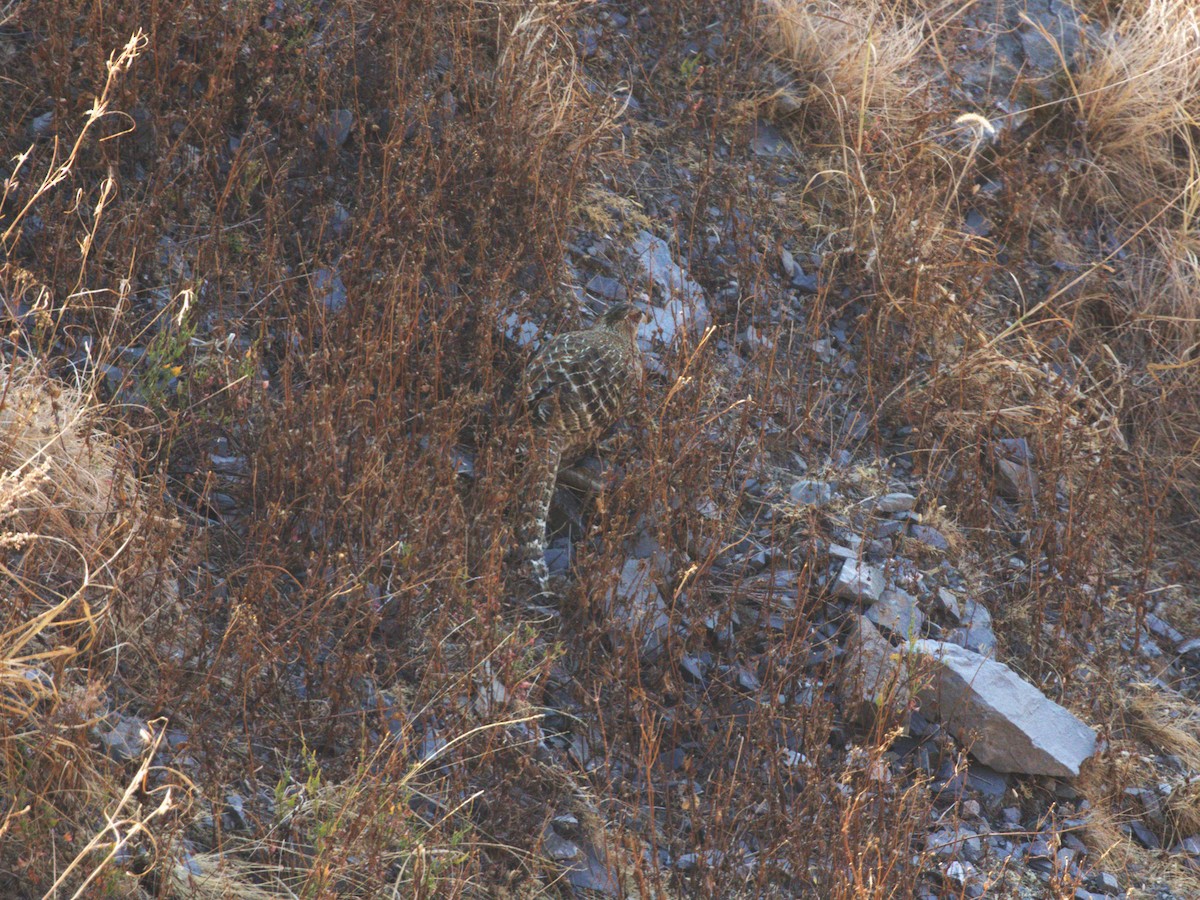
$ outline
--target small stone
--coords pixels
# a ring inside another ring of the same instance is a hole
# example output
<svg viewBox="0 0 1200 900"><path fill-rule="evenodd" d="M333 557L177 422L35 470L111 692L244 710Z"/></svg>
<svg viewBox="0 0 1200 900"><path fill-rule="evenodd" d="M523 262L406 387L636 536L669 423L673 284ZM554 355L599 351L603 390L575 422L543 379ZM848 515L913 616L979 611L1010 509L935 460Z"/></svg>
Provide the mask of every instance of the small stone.
<svg viewBox="0 0 1200 900"><path fill-rule="evenodd" d="M937 831L927 837L926 846L927 850L945 858L961 858L971 862L977 862L982 856L981 842L976 832L960 824L953 827Z"/></svg>
<svg viewBox="0 0 1200 900"><path fill-rule="evenodd" d="M321 268L314 272L310 279L310 285L315 296L330 312L339 313L347 305L348 297L347 291L343 281L335 271L327 268Z"/></svg>
<svg viewBox="0 0 1200 900"><path fill-rule="evenodd" d="M768 122L760 120L751 124L750 150L757 156L764 157L787 157L795 154L793 149L781 132Z"/></svg>
<svg viewBox="0 0 1200 900"><path fill-rule="evenodd" d="M968 788L979 793L984 799L985 803L998 803L1003 797L1008 787L1008 776L981 763L976 762L971 764L967 770L966 784Z"/></svg>
<svg viewBox="0 0 1200 900"><path fill-rule="evenodd" d="M807 273L798 266L791 279L791 284L799 293L806 294L815 294L819 293L819 280L816 275Z"/></svg>
<svg viewBox="0 0 1200 900"><path fill-rule="evenodd" d="M97 722L91 732L102 743L113 758L121 762L139 759L149 745L150 733L144 720L115 713Z"/></svg>
<svg viewBox="0 0 1200 900"><path fill-rule="evenodd" d="M905 522L894 519L889 519L881 521L875 523L873 530L874 537L878 540L882 540L894 537L904 532Z"/></svg>
<svg viewBox="0 0 1200 900"><path fill-rule="evenodd" d="M1145 848L1153 850L1161 849L1161 842L1157 835L1142 823L1135 819L1128 823L1125 828L1132 837Z"/></svg>
<svg viewBox="0 0 1200 900"><path fill-rule="evenodd" d="M864 723L871 724L886 707L903 719L908 715L910 697L907 673L901 664L896 652L875 626L864 616L860 616L846 643L847 658L837 685L837 690L845 702Z"/></svg>
<svg viewBox="0 0 1200 900"><path fill-rule="evenodd" d="M1086 878L1084 884L1090 890L1101 894L1114 895L1120 892L1120 883L1116 876L1107 872L1098 872L1090 875Z"/></svg>
<svg viewBox="0 0 1200 900"><path fill-rule="evenodd" d="M760 681L755 673L743 666L737 668L736 679L739 688L749 693L754 693L760 690L762 686Z"/></svg>
<svg viewBox="0 0 1200 900"><path fill-rule="evenodd" d="M915 507L917 497L908 493L899 492L887 494L874 500L872 505L876 511L883 513L890 513L910 511Z"/></svg>
<svg viewBox="0 0 1200 900"><path fill-rule="evenodd" d="M955 641L970 650L985 656L993 655L997 646L997 640L992 628L992 618L986 607L975 600L967 599L963 601L963 612L961 621L965 627L954 632L962 641Z"/></svg>
<svg viewBox="0 0 1200 900"><path fill-rule="evenodd" d="M782 269L789 279L790 279L798 268L797 264L792 254L785 248L780 248L780 260Z"/></svg>
<svg viewBox="0 0 1200 900"><path fill-rule="evenodd" d="M561 542L557 541L546 549L545 561L550 574L554 576L566 575L570 571L571 548L569 538Z"/></svg>
<svg viewBox="0 0 1200 900"><path fill-rule="evenodd" d="M1173 849L1174 852L1179 852L1186 853L1193 856L1200 857L1200 835L1194 835L1186 838L1179 842Z"/></svg>
<svg viewBox="0 0 1200 900"><path fill-rule="evenodd" d="M794 483L789 492L790 499L799 505L821 507L831 502L834 496L834 486L826 482L807 480L802 480Z"/></svg>
<svg viewBox="0 0 1200 900"><path fill-rule="evenodd" d="M345 143L349 136L354 124L354 116L352 111L348 109L338 109L333 111L328 122L318 126L316 130L317 138L322 145L328 148L335 149Z"/></svg>
<svg viewBox="0 0 1200 900"><path fill-rule="evenodd" d="M866 615L872 622L880 628L906 640L920 636L924 621L924 617L918 608L916 597L902 590L894 588L883 591L878 602L874 604L867 610Z"/></svg>
<svg viewBox="0 0 1200 900"><path fill-rule="evenodd" d="M997 486L1001 494L1010 499L1020 502L1030 501L1036 498L1038 491L1038 479L1032 464L1033 460L1032 452L1025 440L1021 439L1004 439L999 441L995 456Z"/></svg>
<svg viewBox="0 0 1200 900"><path fill-rule="evenodd" d="M210 463L213 473L234 477L244 477L249 475L250 465L247 457L237 456L225 456L210 454Z"/></svg>
<svg viewBox="0 0 1200 900"><path fill-rule="evenodd" d="M1200 655L1200 637L1187 640L1177 648L1180 655L1187 655L1191 656Z"/></svg>
<svg viewBox="0 0 1200 900"><path fill-rule="evenodd" d="M854 559L848 559L843 564L832 590L833 595L843 599L861 601L871 604L878 602L885 588L886 581L883 570Z"/></svg>
<svg viewBox="0 0 1200 900"><path fill-rule="evenodd" d="M937 595L938 604L944 613L952 618L956 621L960 621L961 612L957 596L945 588L938 588Z"/></svg>
<svg viewBox="0 0 1200 900"><path fill-rule="evenodd" d="M987 237L991 232L993 227L991 221L976 210L972 209L967 212L964 225L967 231L981 237Z"/></svg>
<svg viewBox="0 0 1200 900"><path fill-rule="evenodd" d="M841 427L841 434L847 441L858 442L863 440L868 436L870 422L869 417L859 411L853 411L844 420Z"/></svg>
<svg viewBox="0 0 1200 900"><path fill-rule="evenodd" d="M940 552L947 552L950 548L949 542L941 532L931 526L917 523L911 526L909 532L913 538Z"/></svg>
<svg viewBox="0 0 1200 900"><path fill-rule="evenodd" d="M539 329L535 324L522 318L518 313L512 312L504 320L504 332L507 337L521 347L526 347L536 343L539 336Z"/></svg>
<svg viewBox="0 0 1200 900"><path fill-rule="evenodd" d="M749 325L745 330L740 337L740 344L743 350L748 354L752 354L765 351L768 352L774 349L774 344L770 339L763 336L753 325Z"/></svg>
<svg viewBox="0 0 1200 900"><path fill-rule="evenodd" d="M1152 613L1147 613L1145 617L1145 623L1150 632L1161 638L1171 641L1173 643L1178 644L1184 641L1183 635L1164 620L1158 616Z"/></svg>
<svg viewBox="0 0 1200 900"><path fill-rule="evenodd" d="M551 821L551 826L555 832L564 837L570 839L574 839L580 837L582 833L578 817L570 813L566 813L555 817Z"/></svg>
<svg viewBox="0 0 1200 900"><path fill-rule="evenodd" d="M593 294L613 302L625 301L627 297L627 291L620 281L614 278L598 274L596 274L587 282L586 289Z"/></svg>
<svg viewBox="0 0 1200 900"><path fill-rule="evenodd" d="M581 850L575 843L561 836L553 829L547 829L543 836L543 848L549 858L559 862L573 861L581 858Z"/></svg>
<svg viewBox="0 0 1200 900"><path fill-rule="evenodd" d="M28 129L31 137L38 138L43 136L48 133L53 124L54 118L54 112L50 111L35 117L31 122Z"/></svg>
<svg viewBox="0 0 1200 900"><path fill-rule="evenodd" d="M639 326L639 341L648 343L657 340L669 345L675 342L682 329L698 336L710 324L711 316L703 289L675 260L666 241L644 230L636 236L630 251L643 276L651 281L665 303L662 307L652 307L647 310L651 320Z"/></svg>
<svg viewBox="0 0 1200 900"><path fill-rule="evenodd" d="M610 634L616 644L632 638L640 638L642 655L653 659L661 650L670 626L666 604L655 582L657 577L654 558L625 560L617 587L604 598L604 611L612 621Z"/></svg>
<svg viewBox="0 0 1200 900"><path fill-rule="evenodd" d="M810 347L820 360L825 363L832 363L835 357L835 353L831 341L827 339L819 339L811 342Z"/></svg>
<svg viewBox="0 0 1200 900"><path fill-rule="evenodd" d="M706 667L702 661L697 657L690 654L684 654L680 659L680 668L685 679L691 682L702 686L706 680L705 671Z"/></svg>

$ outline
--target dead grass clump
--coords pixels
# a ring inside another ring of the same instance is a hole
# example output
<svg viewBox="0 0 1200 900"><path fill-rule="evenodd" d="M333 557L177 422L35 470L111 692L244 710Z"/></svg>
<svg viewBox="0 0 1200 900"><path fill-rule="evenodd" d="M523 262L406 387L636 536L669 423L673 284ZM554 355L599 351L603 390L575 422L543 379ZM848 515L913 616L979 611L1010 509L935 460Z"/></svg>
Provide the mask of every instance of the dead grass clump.
<svg viewBox="0 0 1200 900"><path fill-rule="evenodd" d="M764 4L765 33L778 58L807 83L813 95L823 98L835 111L901 112L920 80L915 67L925 41L920 21L910 19L885 0L855 0L849 3L827 2L814 3L801 0L767 0Z"/></svg>
<svg viewBox="0 0 1200 900"><path fill-rule="evenodd" d="M89 731L107 712L111 701L106 667L91 667L87 649L110 645L118 628L114 607L135 604L147 616L147 600L165 604L168 595L150 588L165 584L166 555L176 534L173 524L154 515L114 441L96 428L96 410L79 390L51 380L34 363L19 361L0 368L0 569L4 600L0 622L0 730L6 749L0 760L0 781L11 821L4 844L5 865L47 888L52 871L61 885L93 880L106 863L91 853L114 848L121 839L104 826L106 812L128 824L117 811L130 799L111 760L89 740ZM56 856L62 865L74 858L80 864L57 871L45 864ZM71 836L96 834L90 843Z"/></svg>
<svg viewBox="0 0 1200 900"><path fill-rule="evenodd" d="M1200 253L1195 227L1200 201L1200 9L1185 0L1146 0L1129 6L1088 52L1071 86L1088 157L1081 177L1088 196L1126 226L1133 257L1124 277L1112 286L1112 301L1119 327L1105 338L1129 373L1126 409L1138 441L1143 466L1161 485L1194 485L1200 476L1200 462L1195 451L1200 435L1200 409L1196 403L1200 382L1196 365L1200 341ZM1191 506L1183 490L1174 499Z"/></svg>
<svg viewBox="0 0 1200 900"><path fill-rule="evenodd" d="M93 411L79 390L51 380L29 362L0 368L4 399L0 411L0 465L4 471L3 513L6 529L11 535L32 534L41 539L112 553L127 535L127 509L136 496L134 482L113 441L95 428Z"/></svg>
<svg viewBox="0 0 1200 900"><path fill-rule="evenodd" d="M1092 156L1086 179L1097 201L1113 210L1147 220L1158 217L1168 206L1189 219L1197 212L1194 181L1200 170L1197 118L1200 114L1200 10L1189 0L1146 0L1124 5L1122 17L1105 33L1099 44L1088 49L1083 65L1073 79L1074 98Z"/></svg>
<svg viewBox="0 0 1200 900"><path fill-rule="evenodd" d="M1190 771L1200 770L1200 718L1193 707L1181 698L1174 703L1163 693L1146 689L1131 697L1125 706L1129 725L1135 737L1146 742L1160 752L1178 756L1185 767Z"/></svg>

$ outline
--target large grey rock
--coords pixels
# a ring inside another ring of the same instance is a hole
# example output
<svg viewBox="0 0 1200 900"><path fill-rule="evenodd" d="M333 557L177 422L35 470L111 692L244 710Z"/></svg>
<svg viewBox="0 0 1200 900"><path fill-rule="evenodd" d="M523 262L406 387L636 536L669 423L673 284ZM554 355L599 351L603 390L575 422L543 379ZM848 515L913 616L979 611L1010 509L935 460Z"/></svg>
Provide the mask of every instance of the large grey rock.
<svg viewBox="0 0 1200 900"><path fill-rule="evenodd" d="M658 340L667 345L673 344L683 330L696 335L704 331L711 322L711 316L703 290L674 259L667 242L646 231L640 231L634 241L631 252L642 275L650 280L657 289L664 302L662 307L654 306L647 310L651 320L639 326L639 340L646 341Z"/></svg>
<svg viewBox="0 0 1200 900"><path fill-rule="evenodd" d="M976 759L1001 772L1068 777L1078 776L1080 765L1096 751L1096 733L1066 709L1050 700L1006 666L951 643L920 639L910 645L911 651L938 663L929 686L920 692L923 715L943 722Z"/></svg>

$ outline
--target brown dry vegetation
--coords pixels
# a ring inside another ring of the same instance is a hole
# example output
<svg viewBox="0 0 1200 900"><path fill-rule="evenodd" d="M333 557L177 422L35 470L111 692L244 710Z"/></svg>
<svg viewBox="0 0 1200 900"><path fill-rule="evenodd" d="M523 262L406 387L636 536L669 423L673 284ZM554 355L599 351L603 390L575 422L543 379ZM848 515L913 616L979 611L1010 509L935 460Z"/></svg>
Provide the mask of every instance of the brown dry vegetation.
<svg viewBox="0 0 1200 900"><path fill-rule="evenodd" d="M628 896L904 898L916 891L932 797L920 773L894 778L887 763L898 723L849 721L832 696L799 701L820 593L816 520L766 512L780 568L798 572L800 602L785 609L769 584L716 568L717 556L746 537L748 509L765 510L748 485L800 451L815 459L844 447L832 409L868 410L871 430L896 427L958 552L988 584L1006 656L1040 686L1111 736L1083 789L1099 811L1089 841L1137 880L1154 872L1115 827L1139 747L1200 759L1194 720L1166 727L1161 708L1132 693L1120 636L1163 582L1194 579L1200 423L1196 201L1200 26L1188 2L1139 0L1105 12L1124 39L1089 47L1075 74L1040 90L1034 129L1019 140L947 92L963 4L663 1L638 18L638 44L584 65L576 34L595 19L594 4L445 0L247 1L10 3L0 33L6 183L0 208L0 296L6 308L0 427L0 894L16 897L520 897L569 895L542 838L553 817L573 814ZM622 474L588 518L559 622L520 608L506 588L518 431L506 410L526 354L503 336L510 313L562 328L578 314L564 259L581 231L608 232L617 243L665 221L714 302L716 333L671 351L639 417L605 452ZM677 627L662 661L645 661L639 634L616 636L601 611L631 540L644 530L674 568L664 585ZM748 703L730 679L694 698L676 659L711 644L705 622L737 616L740 642L771 660L758 674L769 703ZM833 247L804 318L773 312L771 286L780 244ZM770 119L802 148L799 180L766 190L752 175L747 123ZM1026 438L1038 462L1039 489L996 505L996 450L1006 438ZM586 712L584 748L546 750L541 712L551 695ZM708 209L776 242L718 262L704 243ZM856 372L830 372L811 340L846 315L863 350ZM727 371L712 348L752 324L767 340L754 365ZM1181 785L1168 804L1168 840L1196 827L1194 786ZM1088 228L1110 228L1120 252L1080 246ZM723 53L698 65L693 39L718 32ZM994 220L991 240L961 227L969 207ZM633 117L611 88L631 85L648 115ZM698 864L683 872L656 861L699 847ZM1196 597L1181 600L1177 627L1200 625ZM334 267L345 289L344 306L324 302ZM690 747L676 772L665 767L662 749ZM456 447L473 448L473 477L463 477ZM121 742L112 730L135 719L146 726ZM344 144L332 136L343 113L353 125ZM748 847L769 865L741 868Z"/></svg>

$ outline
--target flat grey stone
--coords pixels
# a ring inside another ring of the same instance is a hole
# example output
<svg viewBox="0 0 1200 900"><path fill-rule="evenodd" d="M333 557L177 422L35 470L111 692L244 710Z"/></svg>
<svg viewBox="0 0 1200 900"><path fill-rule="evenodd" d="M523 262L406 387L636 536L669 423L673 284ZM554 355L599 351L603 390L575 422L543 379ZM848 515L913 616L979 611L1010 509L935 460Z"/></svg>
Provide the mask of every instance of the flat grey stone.
<svg viewBox="0 0 1200 900"><path fill-rule="evenodd" d="M590 292L613 302L627 300L627 291L620 281L614 278L598 274L596 274L587 282L586 289Z"/></svg>
<svg viewBox="0 0 1200 900"><path fill-rule="evenodd" d="M992 628L992 620L989 611L980 603L971 599L964 599L961 620L964 628L955 632L962 639L955 641L970 650L986 656L994 655L997 645L997 640Z"/></svg>
<svg viewBox="0 0 1200 900"><path fill-rule="evenodd" d="M643 655L653 657L660 652L670 627L667 606L655 582L655 558L625 560L618 585L605 596L604 609L612 624L611 631L614 641L619 642L629 634L640 640Z"/></svg>
<svg viewBox="0 0 1200 900"><path fill-rule="evenodd" d="M924 621L924 617L918 607L916 598L908 592L893 588L883 590L879 601L871 606L866 612L867 618L880 628L906 640L920 636Z"/></svg>
<svg viewBox="0 0 1200 900"><path fill-rule="evenodd" d="M1116 876L1107 872L1098 872L1090 875L1086 878L1084 884L1090 890L1101 894L1114 895L1120 892L1120 884Z"/></svg>
<svg viewBox="0 0 1200 900"><path fill-rule="evenodd" d="M312 274L310 282L314 295L331 312L338 312L345 308L348 298L347 291L343 281L335 271L327 268L322 268L317 270Z"/></svg>
<svg viewBox="0 0 1200 900"><path fill-rule="evenodd" d="M862 601L869 604L878 602L885 588L885 576L882 569L854 559L848 559L843 563L833 587L832 595L844 599Z"/></svg>
<svg viewBox="0 0 1200 900"><path fill-rule="evenodd" d="M793 484L789 492L789 498L798 505L821 507L832 501L835 492L833 485L825 482L810 480L800 480Z"/></svg>
<svg viewBox="0 0 1200 900"><path fill-rule="evenodd" d="M929 525L917 523L912 525L909 530L909 534L917 540L938 551L945 552L951 548L949 542L941 532Z"/></svg>
<svg viewBox="0 0 1200 900"><path fill-rule="evenodd" d="M886 705L904 718L907 714L910 696L908 673L894 648L865 616L858 616L847 642L846 658L838 684L839 693L861 721L870 723Z"/></svg>
<svg viewBox="0 0 1200 900"><path fill-rule="evenodd" d="M316 132L318 140L325 146L331 148L338 148L347 141L354 124L354 116L352 111L348 109L338 109L333 111L328 122L318 126Z"/></svg>
<svg viewBox="0 0 1200 900"><path fill-rule="evenodd" d="M910 644L912 651L937 663L930 686L920 692L923 714L943 722L951 733L966 746L973 757L998 771L1060 777L1077 777L1081 764L1095 753L1096 733L1066 709L1052 701L1006 666L951 643L920 639Z"/></svg>
<svg viewBox="0 0 1200 900"><path fill-rule="evenodd" d="M916 497L909 493L898 492L887 494L874 500L872 504L875 510L882 513L890 513L910 511L915 507Z"/></svg>
<svg viewBox="0 0 1200 900"><path fill-rule="evenodd" d="M647 310L651 321L639 326L639 340L647 342L658 340L670 346L685 331L695 336L703 332L712 320L703 289L675 260L666 241L644 230L638 233L631 250L634 260L643 276L651 281L664 301L663 307L654 306Z"/></svg>

